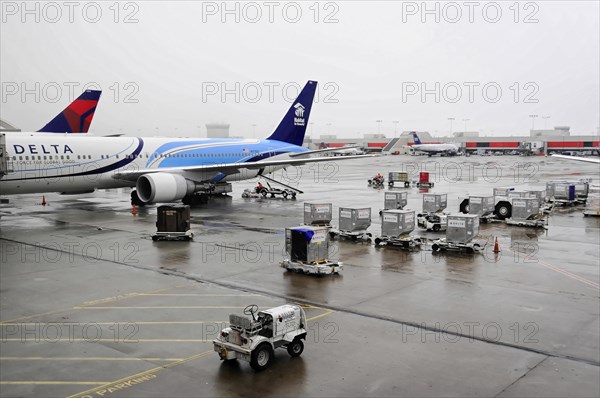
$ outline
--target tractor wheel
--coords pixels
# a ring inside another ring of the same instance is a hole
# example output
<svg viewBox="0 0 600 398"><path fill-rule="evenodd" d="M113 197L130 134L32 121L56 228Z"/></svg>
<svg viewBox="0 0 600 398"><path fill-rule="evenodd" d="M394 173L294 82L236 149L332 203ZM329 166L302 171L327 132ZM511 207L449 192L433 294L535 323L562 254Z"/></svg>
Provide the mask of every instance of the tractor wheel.
<svg viewBox="0 0 600 398"><path fill-rule="evenodd" d="M252 351L250 365L255 371L259 371L263 370L269 366L273 357L273 349L268 343L264 343L259 345L256 349Z"/></svg>
<svg viewBox="0 0 600 398"><path fill-rule="evenodd" d="M288 354L292 357L297 357L301 355L303 351L304 347L304 345L301 339L296 338L289 344L288 344L287 348Z"/></svg>
<svg viewBox="0 0 600 398"><path fill-rule="evenodd" d="M433 252L437 252L441 249L440 248L438 244L433 244L432 246L432 250Z"/></svg>
<svg viewBox="0 0 600 398"><path fill-rule="evenodd" d="M260 194L264 197L262 198L266 198L267 194L268 193L266 188L263 188L260 192Z"/></svg>
<svg viewBox="0 0 600 398"><path fill-rule="evenodd" d="M287 191L283 191L282 194L283 198L286 199L287 199L288 195L288 192Z"/></svg>
<svg viewBox="0 0 600 398"><path fill-rule="evenodd" d="M375 238L374 242L376 246L379 246L382 241L380 238Z"/></svg>
<svg viewBox="0 0 600 398"><path fill-rule="evenodd" d="M432 228L433 232L439 232L441 228L439 224L434 224Z"/></svg>
<svg viewBox="0 0 600 398"><path fill-rule="evenodd" d="M459 207L459 211L464 214L468 214L469 212L469 199L464 199L461 203Z"/></svg>
<svg viewBox="0 0 600 398"><path fill-rule="evenodd" d="M502 201L495 205L495 214L499 220L504 220L511 217L512 213L512 206L509 202L505 201Z"/></svg>

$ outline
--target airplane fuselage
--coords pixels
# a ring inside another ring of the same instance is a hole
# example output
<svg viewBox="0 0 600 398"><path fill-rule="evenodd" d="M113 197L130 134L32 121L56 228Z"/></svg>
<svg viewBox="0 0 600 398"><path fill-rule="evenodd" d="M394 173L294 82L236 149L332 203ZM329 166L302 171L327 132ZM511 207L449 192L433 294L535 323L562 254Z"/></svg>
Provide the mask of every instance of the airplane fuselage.
<svg viewBox="0 0 600 398"><path fill-rule="evenodd" d="M432 153L447 153L458 152L458 147L452 144L413 144L412 147L415 150Z"/></svg>
<svg viewBox="0 0 600 398"><path fill-rule="evenodd" d="M103 137L24 133L5 133L6 147L7 174L0 179L0 191L1 195L52 192L76 193L94 190L136 186L134 181L115 178L116 173L146 169L178 168L207 165L254 162L266 159L286 159L289 153L306 152L307 148L274 140L244 139L211 139L140 137ZM214 171L187 173L181 170L171 171L198 182L228 182L254 178L260 173L265 174L270 173L285 166L270 166L264 170L254 169L239 173L227 175Z"/></svg>

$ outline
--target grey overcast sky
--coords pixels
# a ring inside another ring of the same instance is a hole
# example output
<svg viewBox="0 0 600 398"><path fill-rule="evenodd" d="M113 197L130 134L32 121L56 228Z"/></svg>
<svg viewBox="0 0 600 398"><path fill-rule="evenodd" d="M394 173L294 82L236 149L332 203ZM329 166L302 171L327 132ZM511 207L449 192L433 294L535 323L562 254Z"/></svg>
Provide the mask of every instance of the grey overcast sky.
<svg viewBox="0 0 600 398"><path fill-rule="evenodd" d="M40 128L70 102L71 91L78 95L86 83L96 83L104 92L91 129L96 134L204 136L206 122L230 122L233 136L266 137L280 120L300 86L310 79L320 81L319 97L311 116L313 136L330 133L350 137L379 131L391 137L396 130L426 130L437 136L448 135L452 116L454 132L466 129L487 135L528 134L535 114L535 128L568 125L573 133L592 134L600 126L599 1L410 2L404 1L264 2L224 2L161 1L52 3L40 2L2 1L0 68L2 87L1 117L28 131Z"/></svg>

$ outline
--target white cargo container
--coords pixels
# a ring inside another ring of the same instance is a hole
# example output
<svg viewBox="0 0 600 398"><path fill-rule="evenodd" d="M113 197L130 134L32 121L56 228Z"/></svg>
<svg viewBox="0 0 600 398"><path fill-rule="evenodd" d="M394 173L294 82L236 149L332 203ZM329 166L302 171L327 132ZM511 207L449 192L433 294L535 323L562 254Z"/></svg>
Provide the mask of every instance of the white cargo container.
<svg viewBox="0 0 600 398"><path fill-rule="evenodd" d="M440 212L447 208L447 194L423 194L423 213L431 213Z"/></svg>
<svg viewBox="0 0 600 398"><path fill-rule="evenodd" d="M471 214L467 215L462 214L458 215L448 215L447 220L446 241L452 243L464 244L470 242L479 232L479 216L476 214Z"/></svg>
<svg viewBox="0 0 600 398"><path fill-rule="evenodd" d="M307 225L329 225L332 219L332 203L304 203L304 223Z"/></svg>

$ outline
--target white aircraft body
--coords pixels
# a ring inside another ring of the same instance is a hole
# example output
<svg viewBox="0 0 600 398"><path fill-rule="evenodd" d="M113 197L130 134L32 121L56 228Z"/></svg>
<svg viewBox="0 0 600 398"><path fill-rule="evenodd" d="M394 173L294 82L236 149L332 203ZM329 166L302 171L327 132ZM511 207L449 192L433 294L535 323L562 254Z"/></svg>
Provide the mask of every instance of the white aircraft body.
<svg viewBox="0 0 600 398"><path fill-rule="evenodd" d="M313 153L325 152L330 150L310 151L302 145L316 88L317 82L309 81L292 105L273 134L266 139L221 139L113 137L95 137L87 135L26 133L5 133L2 161L6 163L0 181L0 191L2 195L54 192L73 194L89 192L94 190L127 187L137 187L132 193L132 203L142 205L147 203L168 202L193 197L195 193L220 183L250 179L293 165L334 160L327 157L310 157ZM352 159L366 156L348 156L343 159Z"/></svg>
<svg viewBox="0 0 600 398"><path fill-rule="evenodd" d="M442 154L455 155L459 152L459 148L453 144L425 144L421 142L416 132L412 132L414 143L411 147L415 150L419 151L424 152L430 155L435 154Z"/></svg>

